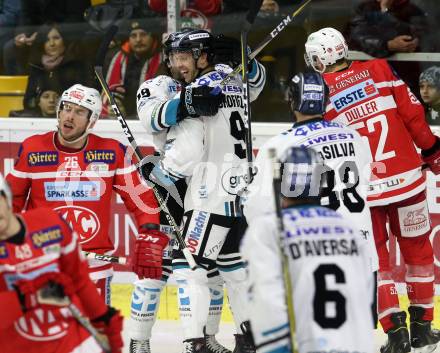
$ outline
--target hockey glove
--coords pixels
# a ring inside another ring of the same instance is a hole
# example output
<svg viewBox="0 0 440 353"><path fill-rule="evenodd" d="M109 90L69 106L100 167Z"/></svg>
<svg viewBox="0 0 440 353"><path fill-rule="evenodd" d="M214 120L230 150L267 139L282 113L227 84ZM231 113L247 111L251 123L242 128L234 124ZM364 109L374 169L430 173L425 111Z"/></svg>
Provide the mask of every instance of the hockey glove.
<svg viewBox="0 0 440 353"><path fill-rule="evenodd" d="M214 62L216 64L226 64L234 68L241 64L242 62L241 44L240 40L231 37L227 37L221 34L215 37L214 46L214 53L215 51ZM252 67L253 59L248 65L248 71L252 71ZM247 54L250 55L251 51L251 47L247 46Z"/></svg>
<svg viewBox="0 0 440 353"><path fill-rule="evenodd" d="M74 291L70 277L67 276L60 273L47 273L32 280L21 280L16 283L15 288L22 306L23 311L24 311L38 307L44 307L50 309L66 306L70 303L69 297Z"/></svg>
<svg viewBox="0 0 440 353"><path fill-rule="evenodd" d="M204 86L196 87L188 86L183 88L181 92L179 105L177 111L177 123L188 117L213 116L217 114L219 107L223 100L224 96L221 91L209 86Z"/></svg>
<svg viewBox="0 0 440 353"><path fill-rule="evenodd" d="M168 235L158 230L148 230L143 234L139 234L136 240L132 263L132 270L137 274L140 279L144 278L161 279L162 275L162 264L163 252L169 241Z"/></svg>
<svg viewBox="0 0 440 353"><path fill-rule="evenodd" d="M111 349L111 353L122 353L123 344L122 335L121 335L123 327L123 318L118 310L111 307L109 307L106 313L100 317L96 318L91 321L93 325L99 332L107 337Z"/></svg>
<svg viewBox="0 0 440 353"><path fill-rule="evenodd" d="M215 37L214 44L214 52L215 54L214 59L214 63L226 64L234 68L240 64L242 60L241 49L241 45L240 41L234 38L223 36L225 35L219 35Z"/></svg>
<svg viewBox="0 0 440 353"><path fill-rule="evenodd" d="M432 147L428 149L424 150L421 151L423 162L427 164L432 172L436 175L440 174L440 138L436 136L436 141Z"/></svg>

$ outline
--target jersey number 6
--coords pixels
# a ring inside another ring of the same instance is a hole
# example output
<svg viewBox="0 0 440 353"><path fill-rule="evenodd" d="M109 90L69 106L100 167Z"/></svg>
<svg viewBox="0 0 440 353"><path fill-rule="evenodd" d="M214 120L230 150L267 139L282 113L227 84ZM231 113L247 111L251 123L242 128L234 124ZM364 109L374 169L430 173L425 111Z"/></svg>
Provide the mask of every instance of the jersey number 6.
<svg viewBox="0 0 440 353"><path fill-rule="evenodd" d="M344 271L335 264L320 264L313 273L315 285L315 294L313 299L314 317L315 322L324 329L335 329L340 327L345 322L347 317L346 308L346 298L342 295L340 291L327 289L326 282L326 276L334 276L334 282L338 284L346 284ZM332 316L328 316L326 311L328 303L334 303Z"/></svg>

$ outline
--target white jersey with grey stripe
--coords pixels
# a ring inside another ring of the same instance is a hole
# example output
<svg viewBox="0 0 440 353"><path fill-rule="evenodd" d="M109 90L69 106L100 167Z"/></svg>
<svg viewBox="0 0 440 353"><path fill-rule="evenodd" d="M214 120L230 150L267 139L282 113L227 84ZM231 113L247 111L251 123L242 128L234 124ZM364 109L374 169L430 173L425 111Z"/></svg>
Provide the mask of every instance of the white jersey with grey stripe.
<svg viewBox="0 0 440 353"><path fill-rule="evenodd" d="M374 333L371 307L374 293L373 275L368 269L368 253L365 242L358 238L358 229L353 228L351 220L328 208L316 206L298 206L282 210L285 233L281 237L277 230L275 213L267 213L253 220L249 225L240 248L243 258L248 262L249 286L249 301L248 308L252 329L258 352L264 353L275 352L292 352L289 348L289 320L286 303L286 291L283 281L283 268L281 262L281 243L285 250L293 297L296 337L299 352L343 352L374 353Z"/></svg>
<svg viewBox="0 0 440 353"><path fill-rule="evenodd" d="M146 81L139 87L137 94L137 113L142 124L149 133L153 134L157 133L177 124L176 117L177 108L180 101L180 84L176 81L167 76L162 75ZM252 69L249 73L248 81L249 83L249 95L251 101L255 100L262 90L266 79L265 69L263 65L254 60L252 64ZM208 74L196 79L192 85L199 86L217 84L222 81ZM215 67L215 72L224 77L233 70L230 66L218 63ZM223 93L241 93L242 88L230 83L223 88ZM241 81L240 77L236 76L235 81Z"/></svg>
<svg viewBox="0 0 440 353"><path fill-rule="evenodd" d="M244 114L243 87L240 75L235 77L222 89L225 97L216 115L211 117L187 118L176 124L176 115L179 98L175 98L175 94L171 93L177 86L176 82L169 78L161 77L145 82L139 90L141 96L138 100L138 114L143 124L147 130L158 138L166 139L162 149L156 139L156 147L164 151L164 157L161 163L162 172L172 180L184 178L188 181L188 187L184 201L185 211L195 209L226 216L239 216L235 204L238 192L246 185L247 173ZM216 87L232 68L225 65L216 65L215 69L196 79L191 85L195 87L205 85ZM265 82L265 69L259 63L255 63L252 78L253 86L250 90L250 99L255 99L262 90ZM166 135L157 136L157 134L163 134L168 130ZM142 98L142 93L149 97Z"/></svg>
<svg viewBox="0 0 440 353"><path fill-rule="evenodd" d="M248 222L265 212L274 210L274 201L272 189L272 168L271 161L268 157L269 148L276 148L278 159L282 156L289 147L301 147L310 148L319 153L328 168L326 182L323 186L321 204L339 212L346 217L350 217L361 231L361 235L367 242L370 250L371 266L372 271L376 271L378 267L378 260L373 235L370 209L366 199L368 189L372 158L368 147L358 132L337 122L329 122L317 118L300 123L296 123L291 129L268 140L260 149L254 165L258 169L258 173L249 187L249 193L244 206L244 212ZM264 210L260 205L265 205Z"/></svg>

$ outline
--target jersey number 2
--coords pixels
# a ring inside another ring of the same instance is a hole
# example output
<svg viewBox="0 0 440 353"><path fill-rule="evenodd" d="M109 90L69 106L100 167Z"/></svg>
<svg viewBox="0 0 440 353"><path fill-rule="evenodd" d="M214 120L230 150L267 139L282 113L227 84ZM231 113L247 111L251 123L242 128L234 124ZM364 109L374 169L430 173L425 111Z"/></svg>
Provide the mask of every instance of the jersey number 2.
<svg viewBox="0 0 440 353"><path fill-rule="evenodd" d="M343 325L347 318L346 307L346 299L340 291L327 289L326 280L326 276L333 276L335 283L342 284L346 283L344 271L335 264L320 264L313 273L315 285L315 294L313 300L314 321L320 325L323 329L335 329ZM332 314L328 315L327 308L332 308Z"/></svg>

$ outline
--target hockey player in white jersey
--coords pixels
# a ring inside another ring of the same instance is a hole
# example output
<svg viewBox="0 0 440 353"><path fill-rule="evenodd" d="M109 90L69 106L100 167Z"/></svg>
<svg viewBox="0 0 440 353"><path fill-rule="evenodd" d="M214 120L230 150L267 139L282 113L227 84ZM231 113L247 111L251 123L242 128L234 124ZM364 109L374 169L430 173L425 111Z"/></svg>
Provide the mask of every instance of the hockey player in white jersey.
<svg viewBox="0 0 440 353"><path fill-rule="evenodd" d="M267 211L274 210L273 194L271 190L272 171L268 151L272 147L277 149L279 155L290 146L300 146L313 149L319 153L328 168L326 180L328 184L323 188L322 193L321 205L332 209L353 220L361 232L361 236L365 239L370 250L371 260L370 267L373 272L378 270L378 260L372 232L372 226L370 210L366 201L366 195L370 173L371 154L368 147L356 131L338 123L324 121L322 117L324 112L328 93L327 87L320 74L315 72L309 73L300 73L294 76L289 84L288 93L288 102L295 122L292 128L270 139L260 148L255 164L259 171L249 188L249 195L244 207L244 212L249 224L256 217ZM267 205L264 209L260 205Z"/></svg>
<svg viewBox="0 0 440 353"><path fill-rule="evenodd" d="M298 353L343 352L374 353L374 333L371 308L373 279L369 266L369 253L366 242L359 237L359 230L353 226L352 220L329 208L320 206L320 181L330 175L323 173L324 164L318 153L311 149L300 147L289 147L281 156L282 181L278 181L278 186L281 190L281 211L284 228L282 234L278 231L276 214L272 211L253 219L250 223L241 246L243 256L248 262L250 293L249 311L252 330L258 353L293 353L289 328L294 323ZM288 294L283 282L282 251L286 255L287 269L292 289ZM288 315L287 303L290 294L293 299L294 319Z"/></svg>
<svg viewBox="0 0 440 353"><path fill-rule="evenodd" d="M173 33L167 42L169 46L166 52L173 70L183 76L188 86L179 94L177 84L170 77L162 76L144 83L138 91L138 114L147 131L153 133L157 148L165 150L165 157L161 163L162 170L170 179L188 179L189 187L185 197L185 214L186 220L184 230L188 246L196 257L196 261L204 267L199 278L191 277L198 272L190 271L180 251L172 266L179 283L179 301L185 336L185 349L189 352L222 352L211 348L209 340L203 343L203 328L206 324L206 303L209 299L209 291L206 285L206 273L218 267L227 285L231 304L238 328L247 318L242 309L244 270L238 251L237 229L242 225L235 208L236 194L244 184L246 172L245 161L242 85L239 79L235 79L224 87L221 95L212 95L211 91L232 68L225 65L216 65L215 70L211 63L213 54L211 50L212 36L206 31L196 30ZM254 60L250 77L250 95L253 100L262 89L265 81L264 68ZM237 344L234 352L251 352L246 336L240 330L236 337ZM200 297L194 298L194 293L200 293ZM221 285L218 292L218 296L222 294Z"/></svg>

